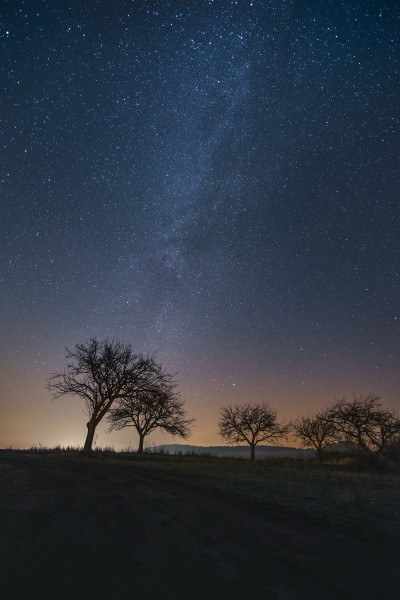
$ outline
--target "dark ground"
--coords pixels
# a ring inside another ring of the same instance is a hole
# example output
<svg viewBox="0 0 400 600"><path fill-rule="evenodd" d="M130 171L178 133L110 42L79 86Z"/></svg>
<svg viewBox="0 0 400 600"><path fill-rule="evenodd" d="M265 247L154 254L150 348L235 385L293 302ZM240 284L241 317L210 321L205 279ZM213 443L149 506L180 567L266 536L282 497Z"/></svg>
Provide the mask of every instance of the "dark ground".
<svg viewBox="0 0 400 600"><path fill-rule="evenodd" d="M146 457L96 456L90 459L81 455L10 452L0 452L0 560L2 597L7 599L100 600L111 598L172 599L223 599L250 598L280 600L396 599L400 597L399 476L394 474L373 474L346 472L336 467L287 463L256 462L186 457Z"/></svg>

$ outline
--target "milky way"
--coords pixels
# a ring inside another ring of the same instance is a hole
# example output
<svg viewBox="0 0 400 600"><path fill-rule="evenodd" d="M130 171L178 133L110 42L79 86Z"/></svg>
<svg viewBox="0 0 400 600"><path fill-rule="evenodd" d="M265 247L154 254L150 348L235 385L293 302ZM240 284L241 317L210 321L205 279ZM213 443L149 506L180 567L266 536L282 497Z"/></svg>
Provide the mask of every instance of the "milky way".
<svg viewBox="0 0 400 600"><path fill-rule="evenodd" d="M85 425L78 400L50 404L44 383L49 372L64 365L64 347L92 337L118 337L146 352L155 352L170 371L177 371L190 414L199 420L194 441L217 444L215 418L222 403L267 399L288 419L314 409L340 394L373 390L392 406L398 405L400 316L399 265L400 236L399 167L399 9L394 2L251 1L135 2L2 1L0 28L2 88L1 101L1 334L3 340L1 390L3 444L79 440Z"/></svg>

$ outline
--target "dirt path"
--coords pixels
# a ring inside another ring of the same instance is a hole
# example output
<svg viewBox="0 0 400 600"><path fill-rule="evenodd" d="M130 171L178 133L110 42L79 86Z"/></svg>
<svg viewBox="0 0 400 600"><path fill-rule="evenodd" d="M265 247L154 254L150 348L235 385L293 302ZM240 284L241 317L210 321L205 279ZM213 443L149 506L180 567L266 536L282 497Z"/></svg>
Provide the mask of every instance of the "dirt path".
<svg viewBox="0 0 400 600"><path fill-rule="evenodd" d="M399 547L394 540L369 538L368 532L337 530L317 524L298 514L284 514L282 508L216 489L205 481L183 476L181 472L121 461L84 460L67 456L10 453L0 455L0 532L1 588L9 599L35 598L61 600L124 598L163 599L235 599L249 596L274 600L304 599L333 600L342 599L397 598L400 587L398 568Z"/></svg>

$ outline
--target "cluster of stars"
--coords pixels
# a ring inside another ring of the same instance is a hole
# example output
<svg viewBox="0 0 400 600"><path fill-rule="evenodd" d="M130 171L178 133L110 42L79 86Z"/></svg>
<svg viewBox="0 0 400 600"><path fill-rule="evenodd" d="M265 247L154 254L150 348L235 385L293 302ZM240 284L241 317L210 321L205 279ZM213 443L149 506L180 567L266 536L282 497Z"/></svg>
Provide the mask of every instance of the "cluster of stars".
<svg viewBox="0 0 400 600"><path fill-rule="evenodd" d="M203 377L230 381L237 394L251 393L245 382L252 376L261 390L266 378L334 377L335 372L350 382L353 375L380 370L375 389L396 378L392 370L398 352L399 246L398 38L399 8L388 2L313 3L268 1L236 2L107 2L51 3L6 1L0 28L3 62L1 169L2 223L2 317L5 335L14 337L9 354L18 362L21 347L32 353L40 350L40 366L56 351L92 335L122 337L149 351L158 350L167 364L201 388Z"/></svg>

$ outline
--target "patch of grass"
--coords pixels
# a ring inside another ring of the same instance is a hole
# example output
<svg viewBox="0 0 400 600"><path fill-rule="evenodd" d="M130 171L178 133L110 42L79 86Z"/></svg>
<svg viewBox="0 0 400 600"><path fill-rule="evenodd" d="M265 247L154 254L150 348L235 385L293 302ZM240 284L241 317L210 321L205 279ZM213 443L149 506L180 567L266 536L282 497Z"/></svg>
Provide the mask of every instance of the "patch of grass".
<svg viewBox="0 0 400 600"><path fill-rule="evenodd" d="M66 446L47 447L34 445L28 452L35 454L62 454L88 461L88 472L92 461L99 460L130 464L134 467L179 481L184 480L194 486L211 488L295 514L300 514L317 522L356 528L367 531L390 532L400 530L400 477L398 473L370 470L351 459L330 460L326 462L297 460L290 458L275 458L252 461L241 458L219 457L195 453L181 455L170 454L163 449L159 452L152 451L141 454L131 450L117 452L111 447L96 447L91 454L84 453L80 447Z"/></svg>
<svg viewBox="0 0 400 600"><path fill-rule="evenodd" d="M398 590L398 557L400 483L399 474L356 471L350 463L322 463L289 459L250 460L192 455L182 456L99 451L89 454L60 447L21 452L3 451L0 463L0 519L3 541L0 556L9 586L7 598L52 597L56 588L66 590L60 600L83 597L110 598L117 589L119 595L129 597L133 589L145 598L243 598L250 588L260 598L335 600L342 598L359 600L380 596L394 598L393 590Z"/></svg>
<svg viewBox="0 0 400 600"><path fill-rule="evenodd" d="M29 449L13 450L18 452L41 453L61 453L66 454L70 453L75 454L80 453L84 453L83 447L78 445L75 446L71 445L64 446L60 445L52 446L53 447L47 446L39 443L37 444L33 444ZM98 454L113 454L116 452L114 446L95 446L92 451L93 453Z"/></svg>
<svg viewBox="0 0 400 600"><path fill-rule="evenodd" d="M286 458L255 461L251 462L245 459L187 455L183 456L146 454L129 456L116 453L111 459L132 461L145 470L149 469L164 472L167 476L185 480L196 486L208 486L293 513L299 513L313 520L333 525L337 524L372 531L380 530L389 532L396 528L400 530L400 517L398 507L400 503L400 478L398 474L356 470L349 462L343 462L322 464L316 461L304 461Z"/></svg>

